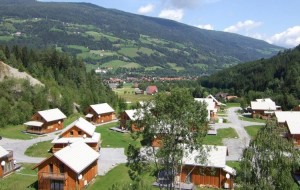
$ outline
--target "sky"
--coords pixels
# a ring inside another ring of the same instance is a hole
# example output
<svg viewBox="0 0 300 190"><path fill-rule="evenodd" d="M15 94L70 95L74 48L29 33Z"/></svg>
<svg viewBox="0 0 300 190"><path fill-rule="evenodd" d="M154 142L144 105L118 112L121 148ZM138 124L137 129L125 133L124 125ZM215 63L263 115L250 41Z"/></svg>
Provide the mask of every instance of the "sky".
<svg viewBox="0 0 300 190"><path fill-rule="evenodd" d="M174 20L183 23L205 29L235 33L266 41L271 44L278 45L284 47L291 48L300 44L300 0L39 0L42 1L65 2L87 2L98 5L102 7L116 9L131 13Z"/></svg>

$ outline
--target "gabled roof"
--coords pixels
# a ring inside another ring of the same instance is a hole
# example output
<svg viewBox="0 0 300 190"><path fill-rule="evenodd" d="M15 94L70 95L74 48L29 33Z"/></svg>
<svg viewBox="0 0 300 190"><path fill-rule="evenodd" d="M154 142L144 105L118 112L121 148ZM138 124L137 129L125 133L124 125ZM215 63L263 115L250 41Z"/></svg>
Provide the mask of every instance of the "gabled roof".
<svg viewBox="0 0 300 190"><path fill-rule="evenodd" d="M183 164L186 165L201 166L206 167L221 168L225 171L234 175L236 173L234 169L226 165L227 146L224 146L204 145L203 146L203 152L201 151L195 150L191 152L185 151L185 154L182 161ZM202 154L206 154L206 159L203 163L200 161L198 161L197 157Z"/></svg>
<svg viewBox="0 0 300 190"><path fill-rule="evenodd" d="M146 93L149 93L150 94L158 92L158 90L157 86L148 86L146 89Z"/></svg>
<svg viewBox="0 0 300 190"><path fill-rule="evenodd" d="M25 123L24 124L24 125L29 126L41 127L44 123L43 122L35 121L29 121Z"/></svg>
<svg viewBox="0 0 300 190"><path fill-rule="evenodd" d="M9 154L9 152L1 146L0 147L0 158L1 158Z"/></svg>
<svg viewBox="0 0 300 190"><path fill-rule="evenodd" d="M50 143L55 144L62 144L73 143L78 141L82 141L86 143L98 143L100 141L101 135L100 133L94 132L93 136L91 137L65 137L61 138L58 136Z"/></svg>
<svg viewBox="0 0 300 190"><path fill-rule="evenodd" d="M38 114L48 122L53 121L59 120L67 118L58 108L54 108L56 109L52 109L41 111L39 111Z"/></svg>
<svg viewBox="0 0 300 190"><path fill-rule="evenodd" d="M114 112L114 110L111 106L106 103L100 103L102 104L98 104L90 105L90 106L97 114L101 114Z"/></svg>
<svg viewBox="0 0 300 190"><path fill-rule="evenodd" d="M215 104L212 98L194 98L194 100L200 102L204 103L204 101L207 105L207 110L211 111L215 111Z"/></svg>
<svg viewBox="0 0 300 190"><path fill-rule="evenodd" d="M256 99L256 101L251 101L251 109L254 110L264 110L275 111L276 109L276 105L274 101L273 101L269 98L265 99Z"/></svg>
<svg viewBox="0 0 300 190"><path fill-rule="evenodd" d="M81 118L79 118L65 128L61 133L62 134L64 133L75 126L77 127L91 136L93 136L94 130L95 132L96 127L89 122L84 119L80 117Z"/></svg>
<svg viewBox="0 0 300 190"><path fill-rule="evenodd" d="M283 123L288 120L292 120L296 118L300 118L300 111L277 111L276 110L275 115L277 119L278 123Z"/></svg>
<svg viewBox="0 0 300 190"><path fill-rule="evenodd" d="M294 135L295 134L300 134L300 118L298 117L299 118L290 119L286 121L288 128L290 132L290 134Z"/></svg>
<svg viewBox="0 0 300 190"><path fill-rule="evenodd" d="M96 160L98 159L99 155L98 153L85 143L82 141L77 141L62 149L55 153L54 152L54 156L69 167L75 172L79 174Z"/></svg>
<svg viewBox="0 0 300 190"><path fill-rule="evenodd" d="M125 110L125 112L130 119L130 120L135 121L141 119L143 119L144 114L140 111L136 110L138 109L135 109L131 110ZM137 115L138 114L140 115Z"/></svg>
<svg viewBox="0 0 300 190"><path fill-rule="evenodd" d="M214 102L218 104L217 105L221 106L219 105L226 105L222 103L217 100L214 96L210 94L211 95L209 95L205 98L209 98L213 99Z"/></svg>

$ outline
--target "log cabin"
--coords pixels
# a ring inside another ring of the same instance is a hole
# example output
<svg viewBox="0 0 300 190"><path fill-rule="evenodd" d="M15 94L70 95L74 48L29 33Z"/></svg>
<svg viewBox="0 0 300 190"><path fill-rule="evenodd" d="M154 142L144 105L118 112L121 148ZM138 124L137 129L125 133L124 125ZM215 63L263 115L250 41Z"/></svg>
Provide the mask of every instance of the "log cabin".
<svg viewBox="0 0 300 190"><path fill-rule="evenodd" d="M256 101L251 101L250 105L251 109L251 114L253 118L260 118L265 119L269 118L273 116L275 111L277 111L281 110L281 107L276 105L274 101L273 102L270 98L267 98L263 99L256 99Z"/></svg>
<svg viewBox="0 0 300 190"><path fill-rule="evenodd" d="M75 142L80 140L84 142L96 151L98 152L100 148L100 146L101 140L100 142L101 137L100 133L95 132L96 127L84 119L80 117L72 123L65 128L52 142L53 146L52 150L52 154L67 146L71 143L71 144Z"/></svg>
<svg viewBox="0 0 300 190"><path fill-rule="evenodd" d="M130 130L136 132L136 131L140 131L140 129L137 125L137 122L142 120L143 116L143 114L137 110L135 109L131 110L125 110L125 111L121 113L120 120L120 128L123 130Z"/></svg>
<svg viewBox="0 0 300 190"><path fill-rule="evenodd" d="M53 189L58 190L80 190L85 188L98 174L98 163L99 153L95 151L85 143L82 141L77 141L58 151L48 158L47 158L32 168L34 169L38 168L38 190L51 190Z"/></svg>
<svg viewBox="0 0 300 190"><path fill-rule="evenodd" d="M93 124L98 124L108 122L116 119L115 111L111 106L106 103L104 103L100 104L90 105L86 110L86 114L85 118L90 122L95 123Z"/></svg>
<svg viewBox="0 0 300 190"><path fill-rule="evenodd" d="M232 168L226 165L227 146L223 146L203 145L203 151L199 151L195 150L191 152L186 151L182 161L183 165L182 169L179 173L178 177L179 177L180 182L191 183L195 185L201 185L210 187L219 188L233 189L234 177L236 175L236 171ZM206 154L206 158L205 161L199 161L198 156L202 154Z"/></svg>
<svg viewBox="0 0 300 190"><path fill-rule="evenodd" d="M13 157L13 151L4 149L4 148L0 146L0 165L1 163L0 170L0 178L1 178L9 174L15 170L21 167L19 166L21 165L17 165Z"/></svg>
<svg viewBox="0 0 300 190"><path fill-rule="evenodd" d="M64 125L63 122L66 117L58 108L54 108L56 109L52 109L41 111L39 111L32 116L31 120L23 124L26 126L27 126L26 132L30 133L39 134L51 133L52 132L63 129Z"/></svg>

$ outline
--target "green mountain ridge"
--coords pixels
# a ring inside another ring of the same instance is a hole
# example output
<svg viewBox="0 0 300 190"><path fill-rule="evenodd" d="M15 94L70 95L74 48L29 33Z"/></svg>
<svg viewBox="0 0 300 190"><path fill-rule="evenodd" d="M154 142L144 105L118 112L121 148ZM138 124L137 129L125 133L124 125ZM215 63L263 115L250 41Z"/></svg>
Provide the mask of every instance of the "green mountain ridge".
<svg viewBox="0 0 300 190"><path fill-rule="evenodd" d="M296 48L287 50L280 52L276 55L268 59L262 59L255 61L237 65L231 68L225 69L210 76L201 78L201 85L208 88L227 89L233 90L235 94L239 96L245 96L250 101L256 98L260 98L271 97L278 102L279 105L283 105L283 109L290 109L300 104L300 44Z"/></svg>
<svg viewBox="0 0 300 190"><path fill-rule="evenodd" d="M88 3L65 3L43 2L31 0L0 0L1 7L0 8L0 43L25 45L38 48L52 46L80 57L93 68L106 66L127 69L135 69L141 72L153 72L157 73L163 69L165 74L172 74L176 73L197 75L202 74L209 74L221 69L243 62L269 57L275 54L283 48L269 44L263 41L250 38L235 34L217 31L210 31L183 24L175 21L132 14L113 9L107 9ZM104 50L110 54L96 56L90 51L98 51ZM13 35L17 32L21 32L19 36ZM86 52L81 48L87 48Z"/></svg>

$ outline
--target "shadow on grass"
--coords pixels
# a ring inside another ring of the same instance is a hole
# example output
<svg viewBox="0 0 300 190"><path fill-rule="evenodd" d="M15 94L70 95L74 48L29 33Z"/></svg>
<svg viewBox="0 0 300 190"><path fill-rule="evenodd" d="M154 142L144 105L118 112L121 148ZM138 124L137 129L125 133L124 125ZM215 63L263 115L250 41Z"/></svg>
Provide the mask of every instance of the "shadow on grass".
<svg viewBox="0 0 300 190"><path fill-rule="evenodd" d="M26 187L29 189L33 189L37 190L38 188L38 181L35 181L35 182L31 184L28 186Z"/></svg>

